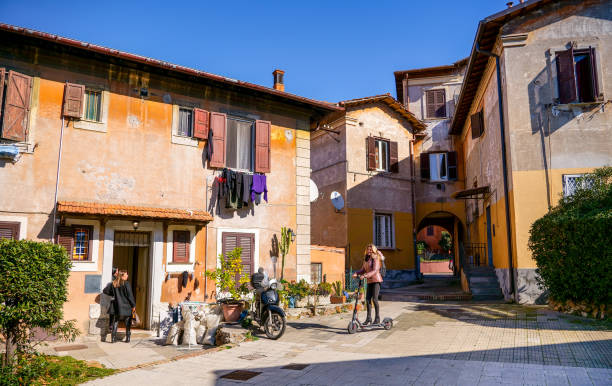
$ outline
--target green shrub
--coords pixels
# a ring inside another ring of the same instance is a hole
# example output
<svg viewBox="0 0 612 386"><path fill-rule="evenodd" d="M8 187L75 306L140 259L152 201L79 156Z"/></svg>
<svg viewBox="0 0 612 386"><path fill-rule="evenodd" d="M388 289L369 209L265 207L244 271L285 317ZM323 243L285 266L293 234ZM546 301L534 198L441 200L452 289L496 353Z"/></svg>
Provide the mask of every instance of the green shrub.
<svg viewBox="0 0 612 386"><path fill-rule="evenodd" d="M289 283L287 287L287 295L293 297L298 300L303 298L309 295L312 291L309 284L305 280L301 279L298 283Z"/></svg>
<svg viewBox="0 0 612 386"><path fill-rule="evenodd" d="M337 296L341 296L343 295L343 291L342 282L340 281L335 281L333 284L334 295Z"/></svg>
<svg viewBox="0 0 612 386"><path fill-rule="evenodd" d="M610 282L612 284L612 252L610 230L612 226L612 167L604 167L583 178L581 185L572 196L562 198L559 204L543 217L534 222L530 231L529 247L537 263L540 286L548 292L551 299L557 302L573 301L607 305L612 302Z"/></svg>
<svg viewBox="0 0 612 386"><path fill-rule="evenodd" d="M445 231L441 231L441 238L438 244L443 251L447 252L452 249L452 237L449 232Z"/></svg>
<svg viewBox="0 0 612 386"><path fill-rule="evenodd" d="M67 281L70 274L71 262L63 248L54 244L43 242L8 240L0 240L0 271L4 277L0 281L0 332L6 339L5 354L2 366L13 364L15 354L20 355L33 351L36 343L32 338L36 327L46 329L48 333L61 339L74 340L79 331L74 327L74 321L60 322L63 317L63 305L67 299Z"/></svg>
<svg viewBox="0 0 612 386"><path fill-rule="evenodd" d="M223 299L226 300L239 300L242 293L248 292L243 284L248 282L249 278L243 275L243 268L241 256L242 248L238 247L229 252L226 257L223 253L219 254L218 258L221 266L213 271L205 271L205 275L206 277L215 281L221 292L230 294L231 299ZM236 279L237 275L239 278L237 283Z"/></svg>
<svg viewBox="0 0 612 386"><path fill-rule="evenodd" d="M324 296L330 295L332 291L332 286L331 284L326 282L322 282L316 287L316 291L317 295Z"/></svg>

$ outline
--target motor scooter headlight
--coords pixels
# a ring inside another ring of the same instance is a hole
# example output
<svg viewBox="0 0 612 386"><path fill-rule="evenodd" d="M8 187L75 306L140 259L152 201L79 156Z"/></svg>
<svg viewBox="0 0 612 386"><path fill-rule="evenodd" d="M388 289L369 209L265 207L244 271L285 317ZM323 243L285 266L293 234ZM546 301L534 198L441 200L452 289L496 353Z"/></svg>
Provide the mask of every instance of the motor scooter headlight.
<svg viewBox="0 0 612 386"><path fill-rule="evenodd" d="M277 288L277 283L272 283L270 286L270 288L276 290Z"/></svg>

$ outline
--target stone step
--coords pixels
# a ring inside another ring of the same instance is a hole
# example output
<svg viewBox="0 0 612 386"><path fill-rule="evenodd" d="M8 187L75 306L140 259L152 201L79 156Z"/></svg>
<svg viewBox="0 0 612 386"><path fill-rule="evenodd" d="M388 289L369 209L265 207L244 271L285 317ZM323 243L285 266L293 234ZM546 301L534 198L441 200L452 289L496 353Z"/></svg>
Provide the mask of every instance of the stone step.
<svg viewBox="0 0 612 386"><path fill-rule="evenodd" d="M490 284L494 285L498 285L498 280L496 276L473 276L468 278L470 285Z"/></svg>
<svg viewBox="0 0 612 386"><path fill-rule="evenodd" d="M473 287L475 288L471 288L471 290L472 294L476 296L485 295L502 295L501 289L498 287L484 287L486 288L478 287Z"/></svg>
<svg viewBox="0 0 612 386"><path fill-rule="evenodd" d="M381 289L391 289L409 286L409 285L414 284L414 280L386 280L386 279L382 282L381 287Z"/></svg>
<svg viewBox="0 0 612 386"><path fill-rule="evenodd" d="M477 301L484 300L499 300L503 299L503 294L498 294L500 295L472 295L472 300L479 300Z"/></svg>

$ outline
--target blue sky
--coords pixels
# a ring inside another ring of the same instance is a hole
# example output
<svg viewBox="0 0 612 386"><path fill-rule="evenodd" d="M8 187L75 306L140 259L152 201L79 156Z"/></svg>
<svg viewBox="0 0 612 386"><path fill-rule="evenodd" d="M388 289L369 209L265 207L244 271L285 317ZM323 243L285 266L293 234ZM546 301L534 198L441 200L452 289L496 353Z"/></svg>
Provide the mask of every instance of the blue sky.
<svg viewBox="0 0 612 386"><path fill-rule="evenodd" d="M16 1L0 0L0 21L98 44L187 66L233 78L268 86L272 84L272 72L276 67L285 70L286 91L303 96L332 102L389 92L395 97L393 71L449 64L469 54L479 20L506 8L506 0L366 1L213 1L199 0L138 2L134 1Z"/></svg>

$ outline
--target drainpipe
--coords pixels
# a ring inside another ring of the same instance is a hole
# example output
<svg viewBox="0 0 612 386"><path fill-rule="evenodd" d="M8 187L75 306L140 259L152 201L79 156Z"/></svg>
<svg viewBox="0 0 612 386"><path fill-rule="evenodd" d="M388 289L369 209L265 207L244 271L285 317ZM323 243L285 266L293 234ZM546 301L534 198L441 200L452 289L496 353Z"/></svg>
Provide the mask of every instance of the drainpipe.
<svg viewBox="0 0 612 386"><path fill-rule="evenodd" d="M416 226L417 228L416 219L416 215L415 192L416 187L415 176L414 149L414 138L409 141L410 145L409 148L410 154L411 176L411 203L413 211L412 221L413 223L413 254L415 261L415 279L419 280L420 274L420 260L417 254L417 243L416 239L417 235Z"/></svg>
<svg viewBox="0 0 612 386"><path fill-rule="evenodd" d="M59 145L57 166L56 175L56 181L54 199L53 213L52 230L52 237L50 242L53 242L55 238L56 223L57 207L57 201L59 182L62 151L63 138L64 126L64 116L62 116L62 120L60 134L60 141Z"/></svg>
<svg viewBox="0 0 612 386"><path fill-rule="evenodd" d="M505 134L505 124L503 108L503 101L501 79L501 70L500 66L499 55L493 53L489 51L481 50L478 43L476 43L476 50L477 52L490 57L494 57L496 62L497 86L498 97L499 115L500 124L501 144L504 192L507 242L508 247L510 282L510 290L513 298L517 302L517 295L515 289L515 279L513 262L512 236L509 197L507 161L507 156Z"/></svg>

